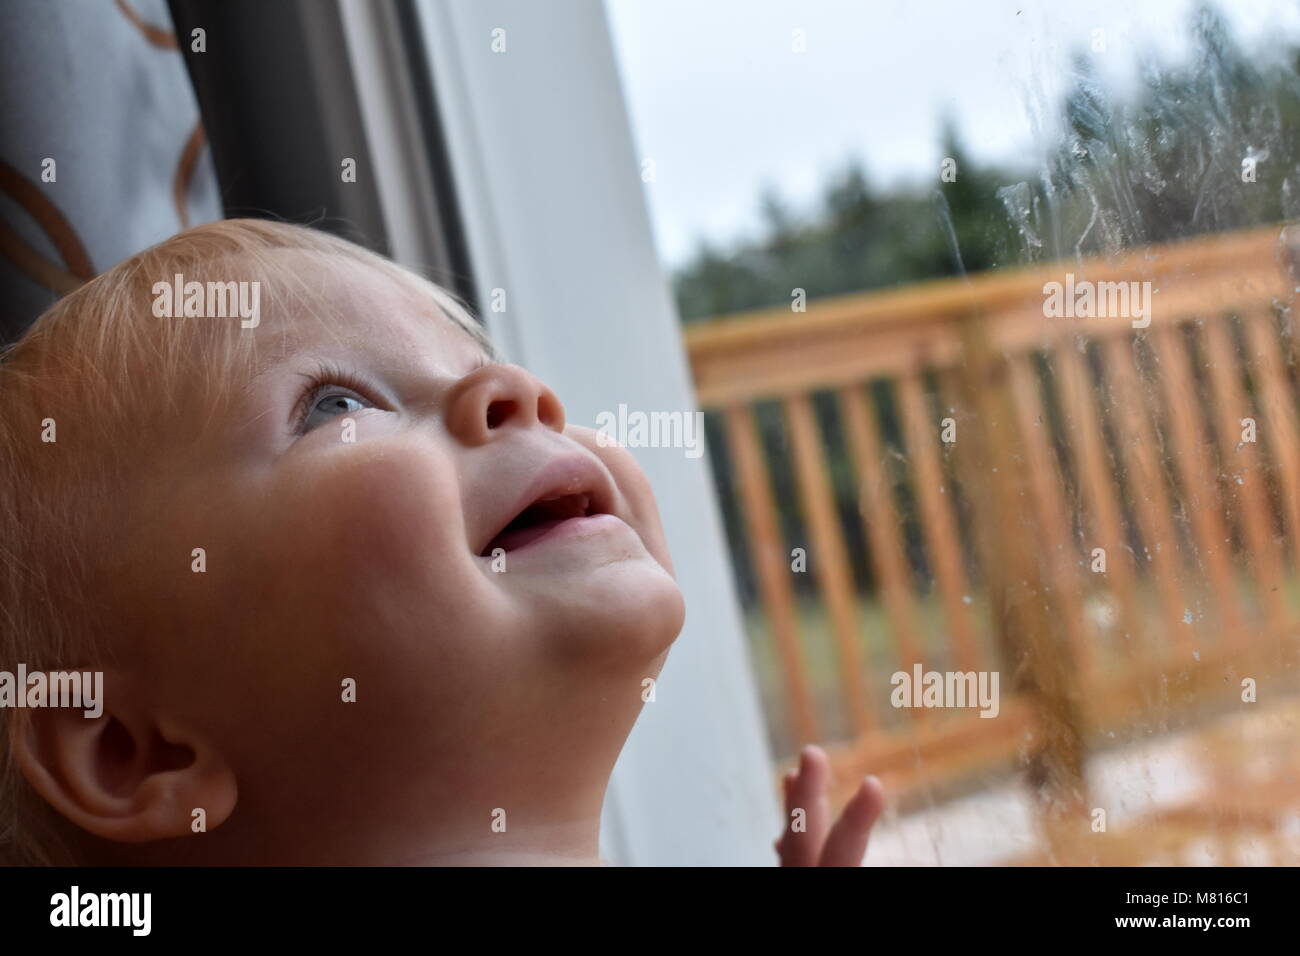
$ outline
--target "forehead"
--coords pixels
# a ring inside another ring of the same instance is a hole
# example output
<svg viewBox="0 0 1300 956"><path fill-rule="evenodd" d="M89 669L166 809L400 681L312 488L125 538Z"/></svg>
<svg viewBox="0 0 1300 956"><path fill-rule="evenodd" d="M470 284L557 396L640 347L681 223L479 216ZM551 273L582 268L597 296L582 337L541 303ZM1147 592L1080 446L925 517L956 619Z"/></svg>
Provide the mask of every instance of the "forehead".
<svg viewBox="0 0 1300 956"><path fill-rule="evenodd" d="M484 355L484 350L415 279L406 280L368 263L343 257L321 257L288 249L278 253L273 275L268 275L274 293L263 297L258 327L239 331L252 338L255 374L284 363L296 355L308 353L323 355L362 353L395 370L421 374L455 373Z"/></svg>

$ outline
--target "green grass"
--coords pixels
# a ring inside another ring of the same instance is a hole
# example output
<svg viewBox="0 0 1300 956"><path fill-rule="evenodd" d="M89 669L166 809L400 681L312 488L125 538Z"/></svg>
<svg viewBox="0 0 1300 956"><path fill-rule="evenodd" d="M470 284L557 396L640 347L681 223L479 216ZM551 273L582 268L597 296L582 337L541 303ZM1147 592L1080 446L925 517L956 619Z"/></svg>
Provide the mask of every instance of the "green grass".
<svg viewBox="0 0 1300 956"><path fill-rule="evenodd" d="M819 598L798 597L796 607L802 658L823 742L849 740L852 736L843 699L840 661L828 614ZM905 726L906 716L889 706L889 676L899 669L899 658L884 606L875 595L858 595L858 650L869 678L867 685L868 703L886 728ZM792 755L797 746L792 730L781 664L765 612L758 605L746 608L745 619L751 656L768 725L770 743L778 759ZM923 660L927 669L955 670L945 616L938 595L932 592L913 599L923 644ZM1216 638L1213 601L1203 588L1194 592L1183 590L1194 633L1193 644L1212 644ZM972 590L968 596L980 651L989 668L1006 670L994 647L986 595ZM1143 620L1151 622L1157 640L1163 639L1158 596L1148 580L1138 579L1138 599ZM1243 614L1249 622L1259 613L1253 599L1254 581L1243 571L1237 576ZM1101 642L1102 666L1122 666L1126 658L1118 638ZM1300 576L1290 575L1285 579L1286 606L1293 621L1300 606Z"/></svg>

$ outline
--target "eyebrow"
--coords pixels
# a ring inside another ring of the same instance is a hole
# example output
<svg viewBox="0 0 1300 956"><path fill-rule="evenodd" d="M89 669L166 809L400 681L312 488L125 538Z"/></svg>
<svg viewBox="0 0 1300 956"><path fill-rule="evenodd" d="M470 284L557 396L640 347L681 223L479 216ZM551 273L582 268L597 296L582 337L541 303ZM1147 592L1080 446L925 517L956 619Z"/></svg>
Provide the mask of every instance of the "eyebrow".
<svg viewBox="0 0 1300 956"><path fill-rule="evenodd" d="M302 353L315 351L311 345L301 345L297 348L285 346L291 336L285 335L280 338L274 351L270 353L261 353L252 363L252 373L237 390L240 400L246 399L255 389L260 381L267 376L283 369L296 356ZM480 346L478 356L468 375L483 368L507 364L498 359L494 353ZM342 339L331 339L329 344L363 351L370 341L358 333ZM333 361L316 354L311 370L300 373L304 378L320 374L321 369L333 367ZM249 419L250 424L271 410L267 409Z"/></svg>

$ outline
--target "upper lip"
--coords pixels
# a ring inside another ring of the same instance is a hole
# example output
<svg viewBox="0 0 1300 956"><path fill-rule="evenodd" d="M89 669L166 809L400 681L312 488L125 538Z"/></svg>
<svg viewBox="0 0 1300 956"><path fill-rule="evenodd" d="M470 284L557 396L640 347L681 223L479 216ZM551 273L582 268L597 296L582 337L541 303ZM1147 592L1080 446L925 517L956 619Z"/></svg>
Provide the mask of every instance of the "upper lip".
<svg viewBox="0 0 1300 956"><path fill-rule="evenodd" d="M490 545L504 530L530 507L550 500L572 496L581 496L586 498L584 509L586 516L613 513L615 496L611 478L605 468L592 456L579 452L561 454L549 460L520 492L508 509L497 516L475 552L481 556L485 555Z"/></svg>

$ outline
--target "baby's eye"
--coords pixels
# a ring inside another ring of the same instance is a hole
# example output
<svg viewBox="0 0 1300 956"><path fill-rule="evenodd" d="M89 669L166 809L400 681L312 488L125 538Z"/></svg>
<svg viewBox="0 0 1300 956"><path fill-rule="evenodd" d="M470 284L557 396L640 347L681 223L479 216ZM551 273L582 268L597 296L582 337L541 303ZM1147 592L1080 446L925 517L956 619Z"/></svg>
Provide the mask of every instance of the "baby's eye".
<svg viewBox="0 0 1300 956"><path fill-rule="evenodd" d="M336 386L322 388L310 398L302 421L301 430L306 432L335 417L348 414L364 408L373 407L372 403L351 390Z"/></svg>

